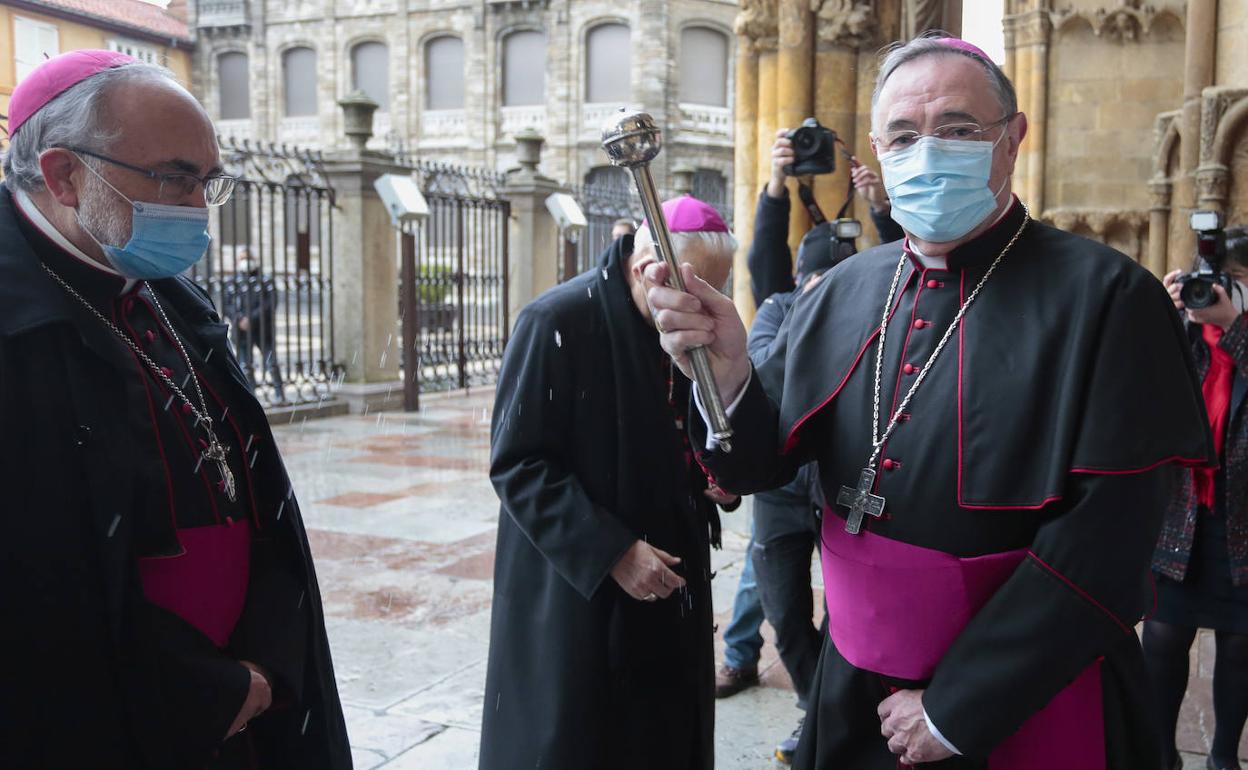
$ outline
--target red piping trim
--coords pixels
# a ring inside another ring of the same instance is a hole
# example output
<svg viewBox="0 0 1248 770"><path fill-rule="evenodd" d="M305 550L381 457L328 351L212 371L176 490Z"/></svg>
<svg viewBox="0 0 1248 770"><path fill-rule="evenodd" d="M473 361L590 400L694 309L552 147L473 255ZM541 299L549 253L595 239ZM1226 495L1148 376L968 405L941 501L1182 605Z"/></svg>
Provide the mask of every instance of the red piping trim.
<svg viewBox="0 0 1248 770"><path fill-rule="evenodd" d="M255 497L254 483L251 472L251 464L248 460L247 454L244 448L247 443L243 441L241 429L234 419L232 408L225 418L234 431L238 449L243 465L243 471L247 480L248 496L251 502L253 522L258 532L262 528ZM219 408L225 409L229 408L215 390L207 378L200 376L196 377L209 392Z"/></svg>
<svg viewBox="0 0 1248 770"><path fill-rule="evenodd" d="M907 334L902 347L893 397L890 410L886 418L891 420L891 416L896 412L899 394L901 389L905 363L908 356L909 346L914 328L914 320L917 316L917 305L926 286L923 278L929 270L925 267L919 276L916 294L912 304L911 320L907 326ZM881 447L880 451L881 463L886 456L888 445L886 441ZM873 492L878 490L883 478L877 475Z"/></svg>
<svg viewBox="0 0 1248 770"><path fill-rule="evenodd" d="M172 484L172 472L163 445L151 395L148 374L144 364L134 351L130 350L130 354L134 361L139 372L140 380L144 385L144 391L149 409L149 415L157 446L165 472L165 477L171 524L175 532L175 538L178 526L175 499ZM115 303L111 309L111 314L115 324L118 320Z"/></svg>
<svg viewBox="0 0 1248 770"><path fill-rule="evenodd" d="M1134 469L1109 469L1071 468L1070 473L1097 475L1130 475L1147 472L1171 463L1175 463L1185 467L1201 467L1208 461L1204 459L1194 459L1176 455L1162 459L1145 467Z"/></svg>
<svg viewBox="0 0 1248 770"><path fill-rule="evenodd" d="M1055 502L1062 501L1063 495L1052 495L1044 498L1041 502L1033 504L1014 504L1008 505L986 504L971 504L962 502L959 495L959 507L970 510L1040 510Z"/></svg>
<svg viewBox="0 0 1248 770"><path fill-rule="evenodd" d="M795 423L786 440L782 453L787 454L795 447L797 434L804 425L808 421L835 399L857 367L866 351L879 333L880 329L877 327L866 340L849 368L840 382L832 393L822 402L803 416ZM904 288L909 282L916 270L912 265L903 285L903 289L898 296L888 318L888 322L890 322L901 304L901 300L905 293Z"/></svg>
<svg viewBox="0 0 1248 770"><path fill-rule="evenodd" d="M963 468L963 407L964 353L964 337L965 323L960 323L958 331L958 352L957 385L956 393L957 397L957 470L956 479L957 499L960 506L964 507L962 494ZM963 270L960 283L959 294L959 306L964 302L965 274Z"/></svg>
<svg viewBox="0 0 1248 770"><path fill-rule="evenodd" d="M219 526L222 522L220 512L216 500L212 482L208 479L207 470L201 461L197 474L205 486L214 517ZM195 452L196 442L187 427L179 409L169 413L192 451ZM137 291L135 295L147 307L156 327L166 334L164 327L154 309ZM140 337L137 332L127 319L122 321L136 342ZM156 381L162 395L174 396L161 382ZM150 383L145 371L143 379L146 386ZM159 428L153 415L153 426L159 433ZM166 470L171 479L172 472L166 463Z"/></svg>
<svg viewBox="0 0 1248 770"><path fill-rule="evenodd" d="M1026 555L1064 583L1078 595L1091 604L1106 615L1127 634L1135 633L1133 628L1127 625L1089 594L1044 561L1029 549Z"/></svg>

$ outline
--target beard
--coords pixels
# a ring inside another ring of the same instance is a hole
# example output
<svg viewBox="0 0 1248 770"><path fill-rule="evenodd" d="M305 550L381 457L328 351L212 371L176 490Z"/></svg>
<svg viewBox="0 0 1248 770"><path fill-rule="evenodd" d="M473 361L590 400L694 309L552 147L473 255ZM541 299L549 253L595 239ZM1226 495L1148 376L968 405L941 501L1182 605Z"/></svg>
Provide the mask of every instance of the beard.
<svg viewBox="0 0 1248 770"><path fill-rule="evenodd" d="M79 198L78 223L102 246L122 247L130 240L132 231L131 205L94 174L88 173L85 177Z"/></svg>

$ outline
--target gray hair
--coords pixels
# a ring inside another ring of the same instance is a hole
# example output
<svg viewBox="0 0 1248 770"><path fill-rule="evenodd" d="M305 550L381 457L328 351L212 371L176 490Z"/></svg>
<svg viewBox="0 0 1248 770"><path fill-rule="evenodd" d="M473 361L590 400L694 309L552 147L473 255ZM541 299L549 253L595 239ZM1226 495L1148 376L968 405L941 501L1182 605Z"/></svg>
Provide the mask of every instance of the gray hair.
<svg viewBox="0 0 1248 770"><path fill-rule="evenodd" d="M701 242L711 254L718 253L731 258L738 246L735 236L728 232L708 232L695 231L691 232L674 232L670 233L672 245L678 255L684 252L688 245L693 242ZM653 245L651 239L649 227L641 227L635 236L634 245L635 253Z"/></svg>
<svg viewBox="0 0 1248 770"><path fill-rule="evenodd" d="M44 180L39 165L39 155L50 148L60 146L79 146L97 151L106 151L120 133L117 127L101 126L101 114L107 94L117 85L139 81L166 80L177 83L176 76L167 68L136 62L104 70L77 83L54 98L26 120L11 137L9 147L3 158L4 178L12 185L31 194L43 190Z"/></svg>
<svg viewBox="0 0 1248 770"><path fill-rule="evenodd" d="M887 80L902 65L925 56L940 54L962 56L976 62L983 68L992 89L1006 116L1011 116L1018 112L1017 96L1013 85L1001 68L991 61L966 50L946 44L941 39L955 37L941 30L931 30L908 42L894 42L881 50L882 60L872 96L871 105L873 130L879 96Z"/></svg>

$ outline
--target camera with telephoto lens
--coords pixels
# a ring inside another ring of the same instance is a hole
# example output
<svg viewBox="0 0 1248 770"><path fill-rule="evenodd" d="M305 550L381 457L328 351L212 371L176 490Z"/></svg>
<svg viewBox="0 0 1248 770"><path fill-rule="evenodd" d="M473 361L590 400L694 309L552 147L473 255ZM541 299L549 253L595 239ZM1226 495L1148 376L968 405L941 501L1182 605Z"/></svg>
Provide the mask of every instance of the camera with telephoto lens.
<svg viewBox="0 0 1248 770"><path fill-rule="evenodd" d="M1226 236L1218 213L1213 211L1197 211L1192 213L1190 221L1191 227L1197 234L1197 257L1195 270L1178 278L1181 284L1180 299L1188 309L1200 309L1212 306L1219 300L1214 287L1220 284L1229 296L1233 285L1231 276L1222 271L1226 256Z"/></svg>
<svg viewBox="0 0 1248 770"><path fill-rule="evenodd" d="M836 165L835 156L837 133L820 125L814 117L805 120L799 127L788 132L786 136L792 143L795 161L784 168L784 172L790 176L807 176L834 173Z"/></svg>

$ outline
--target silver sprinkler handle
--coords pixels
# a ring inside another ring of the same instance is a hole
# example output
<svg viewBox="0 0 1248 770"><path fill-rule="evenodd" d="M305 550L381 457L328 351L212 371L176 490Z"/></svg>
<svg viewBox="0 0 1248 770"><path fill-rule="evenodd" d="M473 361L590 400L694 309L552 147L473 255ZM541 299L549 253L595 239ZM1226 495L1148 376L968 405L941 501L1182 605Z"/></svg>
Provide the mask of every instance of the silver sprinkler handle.
<svg viewBox="0 0 1248 770"><path fill-rule="evenodd" d="M613 165L630 168L638 189L653 243L669 269L668 285L684 292L686 288L671 242L668 228L648 164L661 150L661 133L652 117L646 112L621 110L604 127L602 144ZM712 435L724 452L730 452L733 433L715 380L706 349L700 346L688 351L700 400L708 413Z"/></svg>

